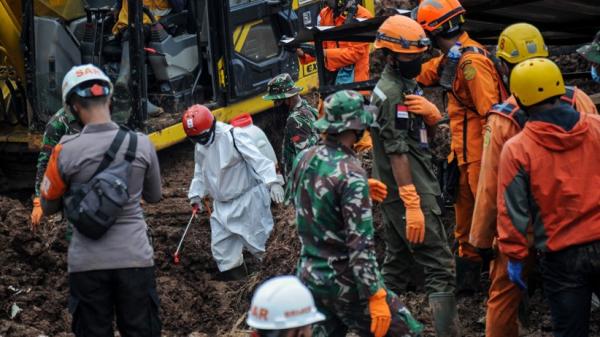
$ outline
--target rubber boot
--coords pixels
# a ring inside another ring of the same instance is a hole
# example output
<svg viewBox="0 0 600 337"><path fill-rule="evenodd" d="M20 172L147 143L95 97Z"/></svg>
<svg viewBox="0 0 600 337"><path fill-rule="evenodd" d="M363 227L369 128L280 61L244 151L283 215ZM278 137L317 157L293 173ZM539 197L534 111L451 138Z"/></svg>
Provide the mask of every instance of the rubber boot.
<svg viewBox="0 0 600 337"><path fill-rule="evenodd" d="M481 269L482 264L479 262L472 261L461 257L455 256L456 268L456 295L472 295L476 292L480 291L481 287L480 279Z"/></svg>
<svg viewBox="0 0 600 337"><path fill-rule="evenodd" d="M119 124L125 124L128 122L131 112L131 104L128 84L130 80L130 70L129 47L128 39L124 41L122 41L122 51L120 69L118 77L115 82L113 98L112 113L112 117L113 121Z"/></svg>
<svg viewBox="0 0 600 337"><path fill-rule="evenodd" d="M245 262L243 264L239 266L223 272L220 272L217 276L217 280L226 282L231 281L235 281L243 279L248 276L248 273Z"/></svg>
<svg viewBox="0 0 600 337"><path fill-rule="evenodd" d="M435 334L438 337L456 337L460 336L459 323L455 295L450 292L437 292L429 295L429 304L431 311Z"/></svg>

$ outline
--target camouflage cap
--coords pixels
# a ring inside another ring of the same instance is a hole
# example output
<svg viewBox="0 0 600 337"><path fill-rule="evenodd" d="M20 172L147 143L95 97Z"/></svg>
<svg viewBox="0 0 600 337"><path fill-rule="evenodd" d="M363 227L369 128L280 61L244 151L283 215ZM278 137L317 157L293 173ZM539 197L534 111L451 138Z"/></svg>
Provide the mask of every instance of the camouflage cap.
<svg viewBox="0 0 600 337"><path fill-rule="evenodd" d="M587 60L593 63L600 64L600 30L596 35L596 36L593 42L589 44L583 46L576 51Z"/></svg>
<svg viewBox="0 0 600 337"><path fill-rule="evenodd" d="M324 102L325 115L315 122L315 127L322 132L336 134L348 130L364 130L373 122L373 115L364 105L364 98L360 93L350 90L341 90L327 97Z"/></svg>
<svg viewBox="0 0 600 337"><path fill-rule="evenodd" d="M302 89L301 87L296 87L294 82L291 76L287 73L282 73L273 78L269 81L267 89L268 93L267 95L263 96L263 99L268 100L274 100L285 99L296 95L300 93Z"/></svg>

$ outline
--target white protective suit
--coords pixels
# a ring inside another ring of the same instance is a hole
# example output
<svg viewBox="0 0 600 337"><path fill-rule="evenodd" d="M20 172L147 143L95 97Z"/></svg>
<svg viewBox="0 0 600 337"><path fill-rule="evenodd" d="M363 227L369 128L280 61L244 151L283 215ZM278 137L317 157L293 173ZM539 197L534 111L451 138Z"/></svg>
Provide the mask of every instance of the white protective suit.
<svg viewBox="0 0 600 337"><path fill-rule="evenodd" d="M260 257L265 250L265 245L273 227L273 220L270 208L270 199L268 186L278 182L274 163L263 155L253 143L251 135L242 128L234 128L227 124L216 122L214 141L207 146L195 144L195 173L187 196L191 199L203 198L208 195L213 198L213 212L210 220L211 228L211 251L220 271L223 272L239 266L243 263L243 250L244 246L252 254ZM237 151L234 145L231 130L233 129Z"/></svg>

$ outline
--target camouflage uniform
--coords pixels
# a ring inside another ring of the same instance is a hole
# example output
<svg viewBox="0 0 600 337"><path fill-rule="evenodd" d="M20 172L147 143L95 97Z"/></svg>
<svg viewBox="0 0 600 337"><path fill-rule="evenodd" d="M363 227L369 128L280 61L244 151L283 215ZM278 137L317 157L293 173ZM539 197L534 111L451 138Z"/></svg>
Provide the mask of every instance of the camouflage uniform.
<svg viewBox="0 0 600 337"><path fill-rule="evenodd" d="M326 320L314 325L314 336L345 336L349 327L357 330L360 336L371 336L370 327L371 319L368 306L368 299L385 285L376 261L373 237L374 233L371 204L366 173L353 150L331 139L327 139L324 144L309 148L296 157L290 177L298 231L302 244L298 268L298 276L313 293L319 311L326 315ZM359 93L344 91L332 96L350 93L356 98L359 111L338 110L336 118L330 118L333 113L327 112L325 117L316 122L315 126L323 132L336 133L349 129L362 130L370 123L372 116L362 108L362 97ZM393 316L389 336L410 336L406 323L419 325L393 293L388 292L387 301ZM331 102L328 98L325 102L326 112Z"/></svg>
<svg viewBox="0 0 600 337"><path fill-rule="evenodd" d="M410 264L413 260L424 267L425 275L425 288L428 294L439 292L453 293L455 288L454 265L452 255L448 246L446 233L441 220L441 210L436 199L440 196L440 188L433 170L432 157L429 149L423 149L419 141L418 130L397 129L395 125L397 106L403 104L404 95L421 92L415 80L406 79L396 74L388 65L373 92L371 103L378 108L376 120L371 128L374 158L373 176L388 186L388 196L381 205L384 221L386 248L386 255L382 271L386 283L393 291L403 292L408 284ZM425 217L425 240L422 244L410 245L406 239L405 207L399 196L397 184L393 174L389 154L408 154L413 182L420 197L422 210ZM420 125L421 117L411 118L412 125Z"/></svg>
<svg viewBox="0 0 600 337"><path fill-rule="evenodd" d="M61 108L51 117L46 126L41 145L41 149L38 157L35 184L35 196L40 197L40 185L44 175L51 154L54 147L64 135L68 135L80 132L82 128L81 124L74 115Z"/></svg>
<svg viewBox="0 0 600 337"><path fill-rule="evenodd" d="M317 110L310 106L306 100L302 99L299 105L294 107L287 119L284 131L284 137L282 153L282 162L284 175L291 171L295 157L303 150L317 144L320 138L313 125L317 117Z"/></svg>
<svg viewBox="0 0 600 337"><path fill-rule="evenodd" d="M300 99L299 104L292 108L286 121L286 125L284 129L284 135L282 147L282 166L283 172L286 177L291 170L294 159L301 151L316 144L320 138L314 127L314 123L318 114L317 110L310 106L306 100ZM296 87L293 80L289 74L283 73L273 78L268 84L268 94L262 98L275 101L286 99L297 95L301 92L302 88Z"/></svg>

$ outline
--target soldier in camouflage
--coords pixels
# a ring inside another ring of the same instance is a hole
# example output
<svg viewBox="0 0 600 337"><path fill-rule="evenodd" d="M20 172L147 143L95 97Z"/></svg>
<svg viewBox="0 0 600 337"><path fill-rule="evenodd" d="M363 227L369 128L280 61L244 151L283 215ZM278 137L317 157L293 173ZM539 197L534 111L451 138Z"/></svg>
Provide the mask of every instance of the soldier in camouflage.
<svg viewBox="0 0 600 337"><path fill-rule="evenodd" d="M54 147L64 135L68 135L80 132L83 127L77 117L62 108L51 117L46 126L41 145L41 149L37 161L37 170L35 180L35 194L33 202L33 208L31 216L32 229L39 224L43 215L40 200L40 185L44 175L51 154Z"/></svg>
<svg viewBox="0 0 600 337"><path fill-rule="evenodd" d="M290 172L294 159L299 152L318 143L319 136L314 127L314 123L317 117L317 110L310 106L308 102L299 96L302 88L296 87L293 80L289 74L283 73L273 78L268 84L268 93L262 99L274 101L275 109L280 112L288 115L284 132L284 136L282 150L282 169L285 177Z"/></svg>
<svg viewBox="0 0 600 337"><path fill-rule="evenodd" d="M315 128L327 134L324 144L311 147L296 157L290 176L290 185L296 210L296 219L302 246L298 268L298 276L313 293L319 311L325 314L326 320L314 325L314 336L345 336L349 328L356 329L360 336L410 336L412 332L419 332L422 327L399 301L396 295L386 289L376 261L373 237L374 233L371 201L366 173L352 148L372 120L372 114L364 109L362 95L353 91L340 91L330 96L324 101L325 115L315 123Z"/></svg>

